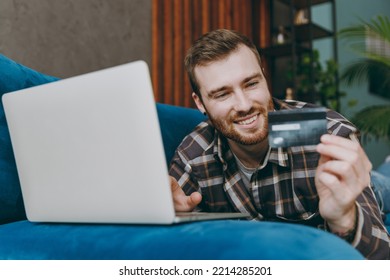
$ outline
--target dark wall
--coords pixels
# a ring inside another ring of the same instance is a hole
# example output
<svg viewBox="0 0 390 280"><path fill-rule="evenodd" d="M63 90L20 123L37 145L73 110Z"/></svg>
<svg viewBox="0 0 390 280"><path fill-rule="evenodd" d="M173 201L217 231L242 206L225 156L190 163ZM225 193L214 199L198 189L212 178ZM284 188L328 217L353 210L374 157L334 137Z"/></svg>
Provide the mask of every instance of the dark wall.
<svg viewBox="0 0 390 280"><path fill-rule="evenodd" d="M145 60L151 66L151 0L14 0L0 0L0 52L9 57L32 68L45 73L63 78L139 59Z"/></svg>

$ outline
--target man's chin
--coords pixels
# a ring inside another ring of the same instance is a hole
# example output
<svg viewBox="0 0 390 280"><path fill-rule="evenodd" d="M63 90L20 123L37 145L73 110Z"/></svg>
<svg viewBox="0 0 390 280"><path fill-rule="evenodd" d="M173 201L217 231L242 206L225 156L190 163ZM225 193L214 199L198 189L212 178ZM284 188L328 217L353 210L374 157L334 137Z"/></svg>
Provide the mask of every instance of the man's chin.
<svg viewBox="0 0 390 280"><path fill-rule="evenodd" d="M263 136L265 135L252 136L254 135L248 136L236 135L232 137L227 137L231 140L239 144L244 145L255 145L261 143L265 140L267 139L267 135Z"/></svg>
<svg viewBox="0 0 390 280"><path fill-rule="evenodd" d="M234 127L232 124L228 125L217 121L210 116L210 119L214 127L225 137L239 144L244 145L255 145L260 143L264 141L268 136L268 132L258 127L254 128L251 130L240 131L238 127Z"/></svg>

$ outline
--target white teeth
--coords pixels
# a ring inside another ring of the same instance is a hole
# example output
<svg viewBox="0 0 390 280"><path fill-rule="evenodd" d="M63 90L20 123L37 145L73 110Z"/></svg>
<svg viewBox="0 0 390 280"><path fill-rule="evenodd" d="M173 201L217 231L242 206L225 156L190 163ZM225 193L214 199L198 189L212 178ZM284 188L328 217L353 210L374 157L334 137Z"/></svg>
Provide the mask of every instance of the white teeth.
<svg viewBox="0 0 390 280"><path fill-rule="evenodd" d="M243 121L238 122L238 124L242 125L246 125L251 123L255 121L257 119L258 115L256 115L252 117Z"/></svg>

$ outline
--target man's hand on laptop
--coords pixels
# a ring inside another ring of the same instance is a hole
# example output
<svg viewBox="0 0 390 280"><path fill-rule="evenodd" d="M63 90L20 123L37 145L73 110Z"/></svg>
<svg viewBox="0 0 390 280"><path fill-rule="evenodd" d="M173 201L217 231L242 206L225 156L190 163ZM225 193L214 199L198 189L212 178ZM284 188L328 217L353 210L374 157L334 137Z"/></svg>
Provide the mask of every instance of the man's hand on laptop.
<svg viewBox="0 0 390 280"><path fill-rule="evenodd" d="M192 193L190 196L187 196L179 185L176 179L171 176L169 176L170 178L171 188L175 211L180 212L189 212L191 211L201 202L202 198L201 194L197 192Z"/></svg>

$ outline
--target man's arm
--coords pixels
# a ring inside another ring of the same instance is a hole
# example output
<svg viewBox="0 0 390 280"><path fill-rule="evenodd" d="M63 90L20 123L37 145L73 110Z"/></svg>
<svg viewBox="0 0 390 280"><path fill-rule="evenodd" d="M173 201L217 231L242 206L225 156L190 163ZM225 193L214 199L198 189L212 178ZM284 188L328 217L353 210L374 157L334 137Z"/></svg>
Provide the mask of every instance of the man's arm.
<svg viewBox="0 0 390 280"><path fill-rule="evenodd" d="M321 139L321 144L317 145L317 150L321 155L318 166L315 179L318 193L320 199L319 206L321 215L326 221L330 231L348 240L361 252L368 258L379 259L385 259L389 258L389 237L382 220L376 201L370 188L368 187L370 183L370 178L369 173L372 166L360 144L356 141L342 137L333 135L324 135Z"/></svg>
<svg viewBox="0 0 390 280"><path fill-rule="evenodd" d="M171 185L171 189L174 203L175 210L179 212L189 212L194 210L202 200L202 195L200 194L199 187L193 180L191 177L191 172L192 170L186 158L181 154L180 149L177 149L170 165L169 172Z"/></svg>

